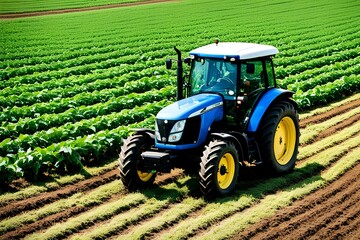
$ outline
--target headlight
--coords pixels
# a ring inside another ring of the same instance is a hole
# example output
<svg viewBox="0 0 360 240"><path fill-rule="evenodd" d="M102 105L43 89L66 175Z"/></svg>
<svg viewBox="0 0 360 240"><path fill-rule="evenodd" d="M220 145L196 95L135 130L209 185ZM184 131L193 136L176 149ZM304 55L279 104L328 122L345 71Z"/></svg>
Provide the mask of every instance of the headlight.
<svg viewBox="0 0 360 240"><path fill-rule="evenodd" d="M168 141L171 142L176 142L180 140L185 126L186 120L182 120L177 122L176 122L172 128L170 132L170 133Z"/></svg>
<svg viewBox="0 0 360 240"><path fill-rule="evenodd" d="M160 141L161 141L161 135L160 135L157 122L155 122L155 135L157 140Z"/></svg>
<svg viewBox="0 0 360 240"><path fill-rule="evenodd" d="M168 141L171 142L175 142L179 141L181 137L183 132L179 132L179 133L170 134Z"/></svg>
<svg viewBox="0 0 360 240"><path fill-rule="evenodd" d="M176 122L172 128L170 132L170 133L174 133L183 131L185 126L186 120L182 120L177 122Z"/></svg>

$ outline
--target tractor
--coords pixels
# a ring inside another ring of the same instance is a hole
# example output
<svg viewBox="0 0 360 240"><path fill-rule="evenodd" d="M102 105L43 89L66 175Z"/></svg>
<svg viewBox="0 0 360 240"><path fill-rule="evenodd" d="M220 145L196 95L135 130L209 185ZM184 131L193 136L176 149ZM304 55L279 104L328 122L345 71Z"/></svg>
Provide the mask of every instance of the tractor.
<svg viewBox="0 0 360 240"><path fill-rule="evenodd" d="M240 166L260 166L267 173L280 175L291 171L294 167L298 152L299 139L298 106L292 98L293 92L277 87L272 57L278 53L278 49L269 45L239 42L220 42L216 40L213 44L209 44L190 51L189 57L182 59L180 50L174 47L178 58L166 60L166 68L171 69L172 62L177 62L177 101L160 110L156 116L154 130L148 129L136 129L132 135L123 140L119 156L120 178L127 189L134 190L151 186L154 182L157 173L168 173L175 168L181 168L188 172L194 172L198 174L200 191L207 197L224 196L234 191L237 182ZM183 77L183 64L189 65L190 72Z"/></svg>

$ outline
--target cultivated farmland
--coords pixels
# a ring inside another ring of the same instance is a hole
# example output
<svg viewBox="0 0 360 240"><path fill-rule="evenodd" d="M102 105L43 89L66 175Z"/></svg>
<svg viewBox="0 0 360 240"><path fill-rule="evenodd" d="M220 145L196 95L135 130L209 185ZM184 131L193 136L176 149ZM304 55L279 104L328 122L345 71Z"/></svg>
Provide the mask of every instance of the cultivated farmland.
<svg viewBox="0 0 360 240"><path fill-rule="evenodd" d="M0 238L72 238L76 239L99 238L127 239L146 238L173 239L196 238L205 239L242 238L279 238L290 235L294 238L356 238L360 236L359 172L360 66L360 5L355 1L301 1L289 3L278 1L221 1L181 1L87 12L6 20L1 20L0 91L0 179L2 186L7 185L0 196ZM296 92L295 99L300 106L301 142L300 151L295 171L283 177L269 178L252 168L242 170L235 193L226 198L207 201L198 192L198 180L177 170L157 178L154 188L128 194L119 180L116 157L122 138L128 135L134 127L153 127L154 114L175 99L175 71L166 70L164 64L166 58L174 56L173 48L174 44L186 54L193 48L212 42L217 36L222 41L242 41L270 44L279 48L280 52L274 59L279 86Z"/></svg>

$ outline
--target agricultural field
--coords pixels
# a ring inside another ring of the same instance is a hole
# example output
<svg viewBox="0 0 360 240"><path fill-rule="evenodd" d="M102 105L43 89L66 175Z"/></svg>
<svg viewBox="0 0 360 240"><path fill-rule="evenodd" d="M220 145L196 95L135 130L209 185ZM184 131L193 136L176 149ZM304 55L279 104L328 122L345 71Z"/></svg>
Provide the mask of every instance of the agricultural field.
<svg viewBox="0 0 360 240"><path fill-rule="evenodd" d="M0 14L20 13L45 11L54 10L70 9L91 7L118 4L141 2L141 0L90 0L92 1L84 0L76 0L78 1L64 0L60 1L54 0L38 0L34 1L24 0L0 0Z"/></svg>
<svg viewBox="0 0 360 240"><path fill-rule="evenodd" d="M63 238L80 239L188 239L234 239L315 238L360 239L359 167L360 157L360 3L356 1L266 1L242 1L184 0L83 12L0 20L0 122L0 239L59 239ZM175 70L166 70L164 60L175 55L173 46L177 46L185 57L190 50L212 42L216 38L224 41L240 41L275 45L281 52L274 58L278 85L295 92L294 99L299 103L301 134L298 160L294 172L281 177L267 177L252 167L242 169L235 193L225 198L206 200L199 193L198 179L175 168L172 173L159 175L153 188L130 193L125 190L119 178L117 158L122 139L131 133L131 129L141 127L154 128L154 115L162 108L176 100Z"/></svg>

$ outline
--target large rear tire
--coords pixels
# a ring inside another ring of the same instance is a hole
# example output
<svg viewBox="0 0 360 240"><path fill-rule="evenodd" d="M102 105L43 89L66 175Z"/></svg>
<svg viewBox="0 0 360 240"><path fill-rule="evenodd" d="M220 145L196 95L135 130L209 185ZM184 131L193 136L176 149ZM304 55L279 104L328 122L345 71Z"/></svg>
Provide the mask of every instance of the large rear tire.
<svg viewBox="0 0 360 240"><path fill-rule="evenodd" d="M294 168L298 152L299 138L300 134L299 129L298 117L297 112L292 104L284 100L273 105L267 112L264 117L261 125L259 142L261 155L264 166L264 169L270 173L275 174L282 174L290 171Z"/></svg>
<svg viewBox="0 0 360 240"><path fill-rule="evenodd" d="M119 156L119 162L120 178L124 185L128 190L134 190L152 185L156 177L156 173L151 173L139 171L138 168L139 164L142 159L141 154L142 153L150 149L152 145L152 139L145 135L133 135L128 138L123 140L123 144Z"/></svg>
<svg viewBox="0 0 360 240"><path fill-rule="evenodd" d="M210 197L223 196L228 194L232 192L235 188L238 176L239 167L239 163L238 154L236 149L233 143L225 141L219 140L212 140L206 147L204 151L203 155L201 159L199 175L200 177L200 188L203 193L206 197Z"/></svg>

